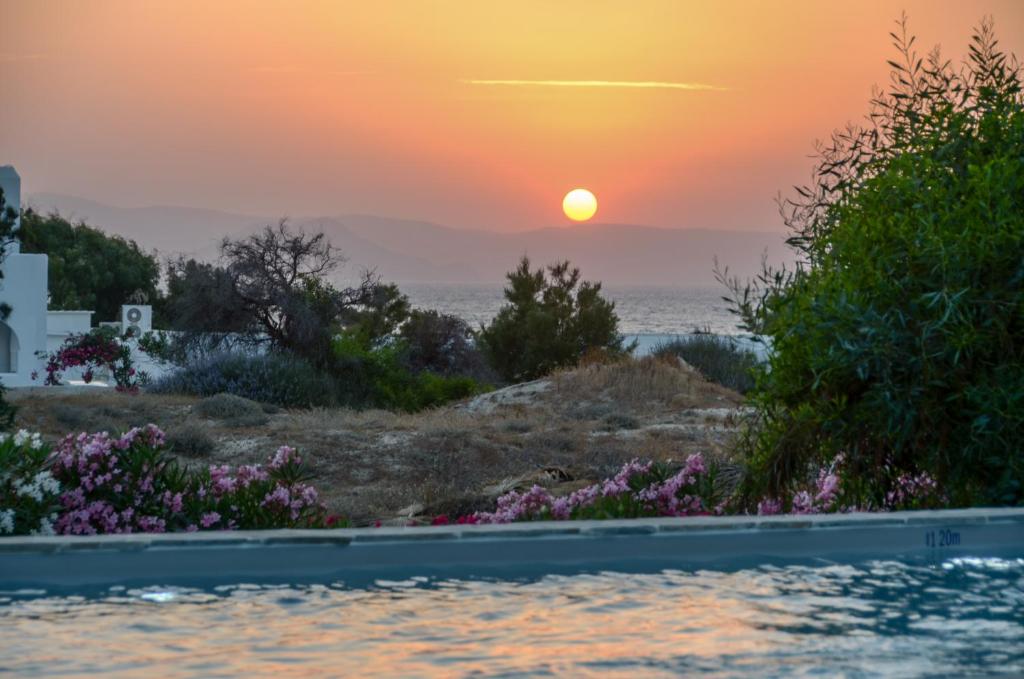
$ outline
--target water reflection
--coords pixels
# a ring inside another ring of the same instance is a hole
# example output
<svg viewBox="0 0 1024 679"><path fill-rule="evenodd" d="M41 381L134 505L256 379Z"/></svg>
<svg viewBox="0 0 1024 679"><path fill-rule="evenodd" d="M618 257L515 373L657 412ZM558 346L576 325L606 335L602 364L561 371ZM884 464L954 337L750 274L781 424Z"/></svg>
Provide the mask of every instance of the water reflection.
<svg viewBox="0 0 1024 679"><path fill-rule="evenodd" d="M26 674L205 676L326 675L395 676L533 675L668 676L704 672L726 675L784 676L806 672L911 676L995 671L1024 674L1024 560L958 559L927 566L890 562L844 565L765 567L735 571L665 571L655 574L606 573L549 576L526 581L435 579L378 580L371 587L353 588L342 582L301 586L243 584L206 590L183 588L112 588L96 598L46 596L38 591L0 592L0 669Z"/></svg>

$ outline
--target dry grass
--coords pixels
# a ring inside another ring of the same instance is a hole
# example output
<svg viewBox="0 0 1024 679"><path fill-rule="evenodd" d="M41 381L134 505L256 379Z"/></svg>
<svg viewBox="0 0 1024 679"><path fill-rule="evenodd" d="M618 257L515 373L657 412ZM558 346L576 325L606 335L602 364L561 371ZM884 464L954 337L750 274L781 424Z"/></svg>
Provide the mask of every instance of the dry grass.
<svg viewBox="0 0 1024 679"><path fill-rule="evenodd" d="M653 404L677 409L707 407L709 402L718 402L721 406L738 405L741 400L734 392L705 381L694 371L686 368L675 359L649 356L639 359L630 359L588 365L579 369L556 373L552 379L554 387L552 395L558 400L570 399L579 402L579 395L586 395L586 401L610 404L621 410L631 410Z"/></svg>
<svg viewBox="0 0 1024 679"><path fill-rule="evenodd" d="M515 402L478 413L463 407L444 407L415 414L327 409L276 412L249 424L201 417L196 411L197 398L146 394L134 396L101 390L72 394L55 391L12 392L19 408L18 425L34 429L53 441L71 431L121 430L152 421L181 440L176 453L187 464L236 464L264 462L280 444L296 445L310 463L315 481L330 508L361 523L377 519L399 521L398 511L418 503L424 515L443 513L455 514L493 506L494 496L511 488L527 488L537 482L563 493L613 473L622 463L635 457L679 460L696 451L726 456L741 417L708 416L723 409L733 409L742 401L737 394L703 381L698 375L671 361L644 359L589 365L578 370L560 372L551 379L551 388L532 395L529 402Z"/></svg>

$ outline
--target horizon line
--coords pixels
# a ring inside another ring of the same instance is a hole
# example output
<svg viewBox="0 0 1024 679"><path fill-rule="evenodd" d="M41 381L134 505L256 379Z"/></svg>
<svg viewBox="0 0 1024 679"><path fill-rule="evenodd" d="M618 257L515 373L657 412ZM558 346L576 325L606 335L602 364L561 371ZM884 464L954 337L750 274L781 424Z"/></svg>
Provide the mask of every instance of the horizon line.
<svg viewBox="0 0 1024 679"><path fill-rule="evenodd" d="M601 88L662 89L669 89L691 91L727 91L728 88L703 83L660 81L627 81L605 80L534 80L512 79L507 80L495 79L460 79L463 84L491 86L527 86L550 87Z"/></svg>

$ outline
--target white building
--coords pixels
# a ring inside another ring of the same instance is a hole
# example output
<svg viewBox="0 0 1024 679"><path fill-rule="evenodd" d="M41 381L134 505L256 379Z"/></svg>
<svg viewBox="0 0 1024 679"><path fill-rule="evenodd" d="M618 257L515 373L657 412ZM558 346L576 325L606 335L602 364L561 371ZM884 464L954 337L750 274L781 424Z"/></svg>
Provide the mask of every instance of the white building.
<svg viewBox="0 0 1024 679"><path fill-rule="evenodd" d="M7 387L42 386L45 380L46 355L59 349L69 336L87 333L91 330L93 310L48 310L48 257L44 254L25 254L20 252L20 244L16 238L4 248L4 256L0 261L0 309L11 309L6 318L0 318L0 383ZM125 305L122 310L122 323L117 326L131 327L138 335L151 330L152 309L147 305ZM20 177L12 166L0 166L0 183L6 205L20 214ZM164 368L137 349L137 343L133 343L133 360L156 375ZM64 382L80 380L85 368L78 367L61 371ZM15 233L19 227L20 217L16 220Z"/></svg>
<svg viewBox="0 0 1024 679"><path fill-rule="evenodd" d="M3 275L0 281L0 305L10 313L0 323L0 382L7 386L27 386L33 383L31 378L33 371L41 371L44 361L36 352L45 352L47 348L48 257L43 254L22 254L17 239L5 247L5 255L0 265ZM0 166L0 186L3 190L6 205L20 213L20 177L12 166Z"/></svg>

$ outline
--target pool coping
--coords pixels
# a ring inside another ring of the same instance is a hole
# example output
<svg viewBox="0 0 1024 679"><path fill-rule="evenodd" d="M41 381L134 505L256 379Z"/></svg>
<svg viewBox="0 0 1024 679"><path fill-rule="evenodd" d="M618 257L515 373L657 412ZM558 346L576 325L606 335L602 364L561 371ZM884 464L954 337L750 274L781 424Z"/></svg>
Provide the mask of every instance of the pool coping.
<svg viewBox="0 0 1024 679"><path fill-rule="evenodd" d="M233 547L330 545L343 546L434 543L438 541L519 540L556 537L585 539L624 536L699 534L713 532L809 531L820 534L833 529L888 527L917 527L977 524L1024 524L1024 508L972 508L965 509L809 515L741 516L716 517L712 516L605 520L524 522L511 524L319 529L289 529L150 534L129 534L86 536L0 536L0 558L15 554L50 554L79 552L91 550L137 552L151 549L198 548L208 547L221 549Z"/></svg>

